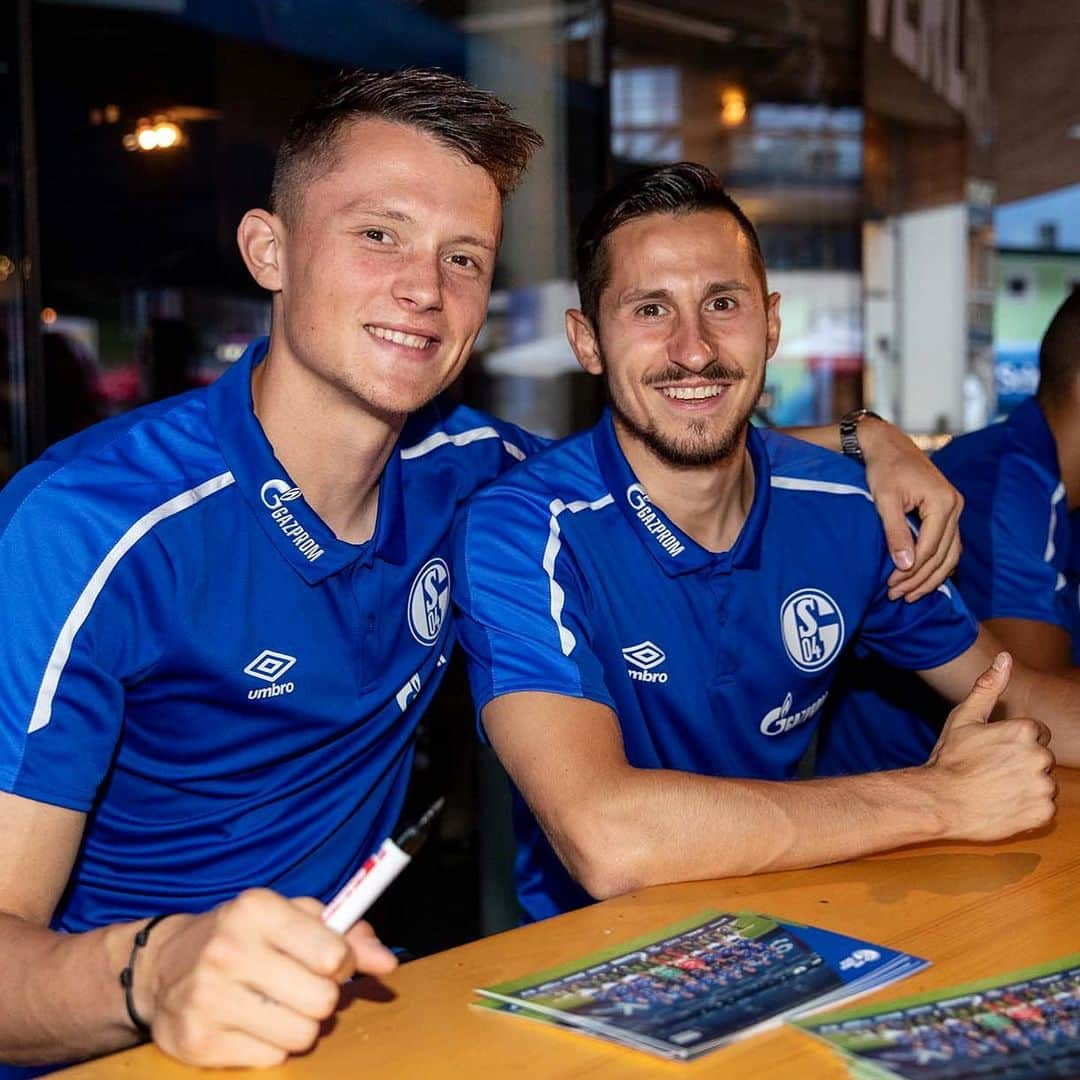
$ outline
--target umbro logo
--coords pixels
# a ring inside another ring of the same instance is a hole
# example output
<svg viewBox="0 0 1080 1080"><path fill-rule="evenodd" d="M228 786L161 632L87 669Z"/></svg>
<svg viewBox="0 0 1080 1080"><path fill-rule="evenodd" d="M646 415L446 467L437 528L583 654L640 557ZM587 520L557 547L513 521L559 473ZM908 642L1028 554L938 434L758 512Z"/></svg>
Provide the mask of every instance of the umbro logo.
<svg viewBox="0 0 1080 1080"><path fill-rule="evenodd" d="M248 691L248 698L252 700L279 696L293 692L294 687L293 681L279 682L282 676L293 667L297 659L290 655L263 649L243 670L245 674L270 684L273 684Z"/></svg>
<svg viewBox="0 0 1080 1080"><path fill-rule="evenodd" d="M270 650L264 650L243 669L244 673L267 682L274 683L296 663L296 658L287 654L280 653Z"/></svg>
<svg viewBox="0 0 1080 1080"><path fill-rule="evenodd" d="M629 665L627 669L628 676L633 680L650 683L664 683L668 681L668 673L653 670L666 660L666 655L661 648L648 639L637 644L622 649L622 655Z"/></svg>

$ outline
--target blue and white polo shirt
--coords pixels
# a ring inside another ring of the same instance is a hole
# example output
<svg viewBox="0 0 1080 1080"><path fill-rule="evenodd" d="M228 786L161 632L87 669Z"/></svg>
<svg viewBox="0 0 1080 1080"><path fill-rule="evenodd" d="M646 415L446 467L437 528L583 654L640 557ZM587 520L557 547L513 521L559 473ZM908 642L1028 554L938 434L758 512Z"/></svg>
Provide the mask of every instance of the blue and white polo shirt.
<svg viewBox="0 0 1080 1080"><path fill-rule="evenodd" d="M953 581L978 621L1000 618L1027 619L1059 626L1071 633L1074 659L1080 658L1080 512L1069 515L1054 438L1035 397L1023 402L1005 421L957 438L934 455L934 462L966 499L959 525L964 548ZM818 757L818 771L824 774L851 773L921 764L934 746L947 705L912 688L910 679L879 664L872 669L852 672L851 683L834 701Z"/></svg>
<svg viewBox="0 0 1080 1080"><path fill-rule="evenodd" d="M755 475L755 496L742 531L730 551L710 553L685 534L651 501L621 452L609 414L595 428L545 451L515 468L472 500L459 517L453 544L454 595L478 711L496 696L521 691L540 691L594 700L612 708L618 717L629 762L638 768L667 768L720 776L783 779L795 775L829 691L837 661L857 639L900 666L921 670L944 664L971 646L977 627L964 607L945 591L912 606L888 601L886 580L893 569L876 510L865 488L862 470L837 455L775 433L749 430L748 448ZM528 918L542 918L587 902L588 896L570 879L521 800L516 807L518 895Z"/></svg>
<svg viewBox="0 0 1080 1080"><path fill-rule="evenodd" d="M213 386L116 418L60 444L15 477L0 495L0 666L6 681L0 701L0 790L88 813L85 839L53 925L75 931L167 910L202 911L254 884L327 899L391 830L401 808L411 764L414 728L440 680L454 638L449 617L449 530L458 504L540 443L530 435L466 408L427 407L409 421L381 479L377 525L372 540L359 546L341 542L315 514L276 457L252 411L250 379L267 346L259 341Z"/></svg>

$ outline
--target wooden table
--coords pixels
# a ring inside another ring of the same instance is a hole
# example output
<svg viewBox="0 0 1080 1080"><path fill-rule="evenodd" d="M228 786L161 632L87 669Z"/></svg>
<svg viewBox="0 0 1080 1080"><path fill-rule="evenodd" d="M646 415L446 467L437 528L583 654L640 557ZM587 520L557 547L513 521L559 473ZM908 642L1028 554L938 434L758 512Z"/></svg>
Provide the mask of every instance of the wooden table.
<svg viewBox="0 0 1080 1080"><path fill-rule="evenodd" d="M785 1027L707 1055L691 1064L673 1063L511 1017L485 1014L467 1007L474 988L546 968L639 935L705 909L751 909L869 939L928 958L933 966L865 1001L905 996L1047 961L1080 950L1080 771L1060 770L1059 814L1052 828L1011 841L989 845L929 845L825 868L657 887L404 965L384 982L381 1000L355 999L338 1014L333 1029L310 1054L259 1075L271 1078L406 1077L598 1077L713 1076L729 1078L846 1078L840 1058L808 1036ZM201 1071L178 1065L150 1045L68 1069L60 1075L83 1080L236 1076L236 1071Z"/></svg>

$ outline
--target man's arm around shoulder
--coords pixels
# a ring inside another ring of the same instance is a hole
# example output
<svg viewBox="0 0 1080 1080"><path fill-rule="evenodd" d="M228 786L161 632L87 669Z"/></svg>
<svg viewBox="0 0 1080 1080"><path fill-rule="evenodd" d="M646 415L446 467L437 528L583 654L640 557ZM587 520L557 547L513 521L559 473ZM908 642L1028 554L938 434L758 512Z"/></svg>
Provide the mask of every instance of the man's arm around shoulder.
<svg viewBox="0 0 1080 1080"><path fill-rule="evenodd" d="M866 481L882 522L889 551L896 568L888 580L890 598L914 602L936 589L955 569L961 554L959 522L964 498L901 429L875 416L866 416L857 425L857 439L866 464ZM839 427L834 425L786 429L786 433L835 452L841 451ZM917 540L913 539L906 515L917 511L921 523Z"/></svg>

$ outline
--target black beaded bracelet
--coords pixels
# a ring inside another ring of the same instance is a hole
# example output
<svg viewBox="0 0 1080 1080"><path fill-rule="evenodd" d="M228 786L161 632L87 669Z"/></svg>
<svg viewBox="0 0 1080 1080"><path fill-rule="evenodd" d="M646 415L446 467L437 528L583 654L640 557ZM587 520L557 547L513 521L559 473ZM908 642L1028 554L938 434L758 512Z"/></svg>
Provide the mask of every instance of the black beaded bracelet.
<svg viewBox="0 0 1080 1080"><path fill-rule="evenodd" d="M133 992L134 971L138 950L146 944L150 933L156 925L173 913L163 913L154 917L135 935L127 966L119 973L119 982L123 988L126 1007L130 1020L143 1041L149 1040L151 1036L151 1028L141 1017L135 1008Z"/></svg>

